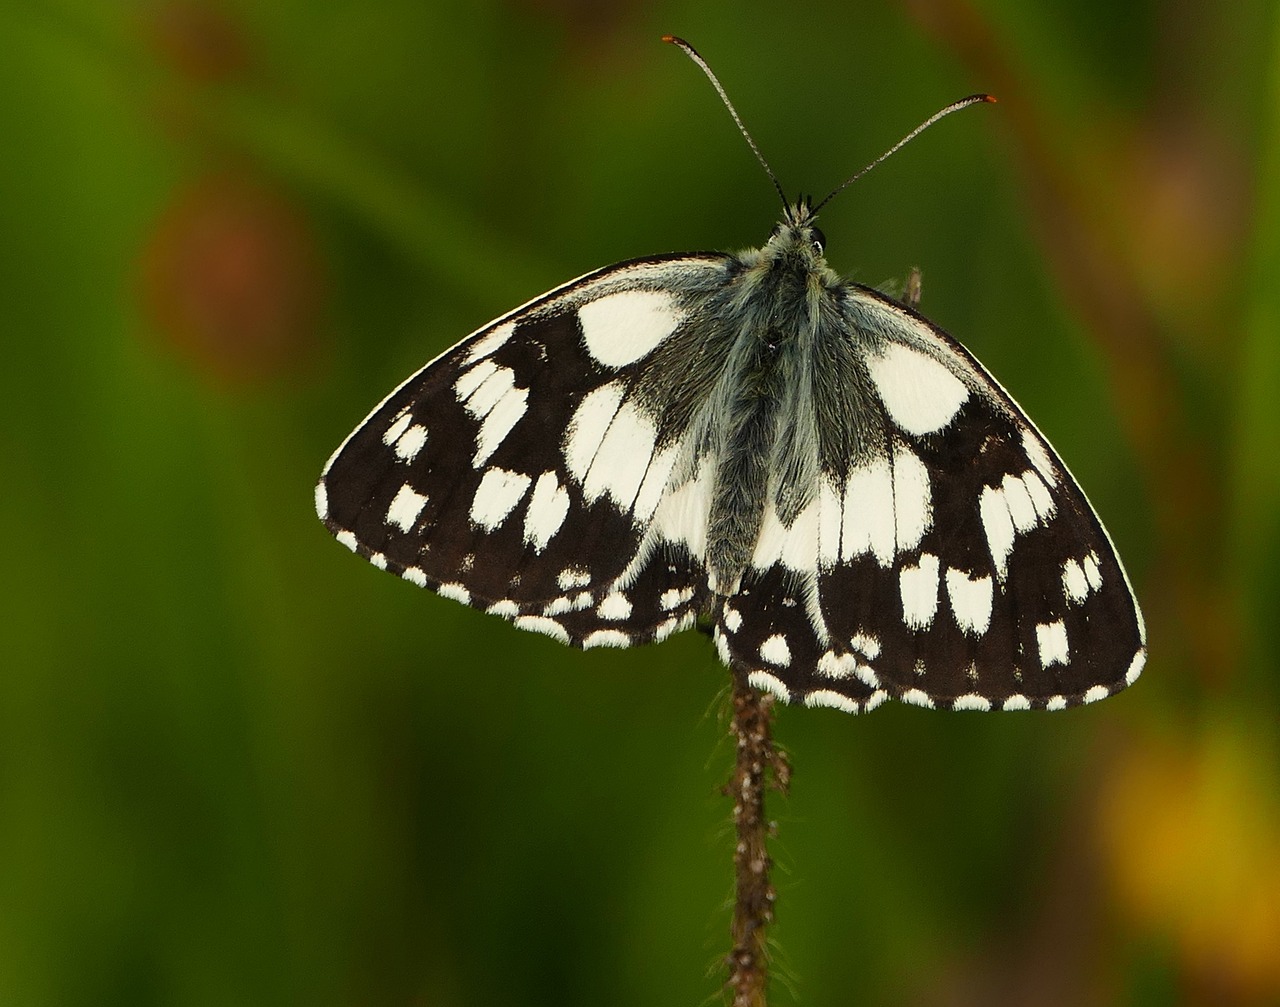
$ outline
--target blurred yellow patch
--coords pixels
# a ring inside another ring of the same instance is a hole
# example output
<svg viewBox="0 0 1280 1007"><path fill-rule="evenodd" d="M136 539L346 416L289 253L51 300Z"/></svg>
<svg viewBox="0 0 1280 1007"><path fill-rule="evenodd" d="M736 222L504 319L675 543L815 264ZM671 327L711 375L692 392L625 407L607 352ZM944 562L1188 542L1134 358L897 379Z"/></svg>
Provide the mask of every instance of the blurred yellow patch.
<svg viewBox="0 0 1280 1007"><path fill-rule="evenodd" d="M1191 978L1251 1000L1280 995L1280 810L1274 724L1216 720L1196 735L1180 732L1176 738L1151 737L1127 749L1102 793L1099 820L1103 850L1119 904L1135 924L1172 938Z"/></svg>

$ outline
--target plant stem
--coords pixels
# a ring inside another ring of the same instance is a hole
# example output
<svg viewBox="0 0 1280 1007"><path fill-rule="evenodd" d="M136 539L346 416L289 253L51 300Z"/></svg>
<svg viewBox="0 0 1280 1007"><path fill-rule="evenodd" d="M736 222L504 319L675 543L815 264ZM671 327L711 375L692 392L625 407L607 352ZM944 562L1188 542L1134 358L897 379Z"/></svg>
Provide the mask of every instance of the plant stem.
<svg viewBox="0 0 1280 1007"><path fill-rule="evenodd" d="M766 936L767 926L773 920L776 892L770 881L771 860L765 847L774 827L765 817L765 788L772 787L786 794L791 771L785 757L774 748L771 735L774 697L749 685L743 672L733 671L732 730L736 743L735 771L725 793L734 799L735 849L735 897L732 927L733 948L728 958L729 975L727 986L732 994L732 1007L766 1007L768 964Z"/></svg>

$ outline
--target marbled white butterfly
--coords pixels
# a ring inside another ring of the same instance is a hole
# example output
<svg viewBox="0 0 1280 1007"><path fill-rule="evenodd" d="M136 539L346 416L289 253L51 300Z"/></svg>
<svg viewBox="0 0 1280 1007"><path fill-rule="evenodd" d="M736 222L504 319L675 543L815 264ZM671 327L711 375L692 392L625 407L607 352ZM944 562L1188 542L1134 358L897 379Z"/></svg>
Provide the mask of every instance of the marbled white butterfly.
<svg viewBox="0 0 1280 1007"><path fill-rule="evenodd" d="M887 698L951 709L1055 709L1103 698L1135 681L1145 661L1145 629L1126 574L1105 530L1069 471L1017 404L962 345L904 304L876 290L843 280L827 266L814 204L788 201L709 67L687 43L671 37L708 75L784 200L784 214L764 247L739 253L663 254L608 266L565 284L486 325L425 366L380 403L331 456L316 489L317 513L339 541L383 570L577 647L628 646L661 640L702 618L724 662L783 699L853 711L873 709ZM939 112L901 142L950 111L989 98L976 95Z"/></svg>

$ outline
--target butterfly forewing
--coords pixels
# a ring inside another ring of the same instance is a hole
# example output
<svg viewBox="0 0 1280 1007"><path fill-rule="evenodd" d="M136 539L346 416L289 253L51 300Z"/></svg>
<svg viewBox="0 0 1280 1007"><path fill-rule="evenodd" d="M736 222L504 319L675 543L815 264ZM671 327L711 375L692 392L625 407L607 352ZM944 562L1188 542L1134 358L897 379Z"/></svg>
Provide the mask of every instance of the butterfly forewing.
<svg viewBox="0 0 1280 1007"><path fill-rule="evenodd" d="M711 254L638 260L589 274L491 323L425 367L385 400L334 454L317 489L317 508L338 538L379 566L442 593L516 620L518 624L579 645L625 645L660 637L686 625L705 600L705 575L695 549L697 533L683 534L684 517L663 500L695 474L696 451L686 442L690 416L718 364L716 346L697 314L708 289L722 288L729 257ZM672 535L652 535L655 517L663 517Z"/></svg>

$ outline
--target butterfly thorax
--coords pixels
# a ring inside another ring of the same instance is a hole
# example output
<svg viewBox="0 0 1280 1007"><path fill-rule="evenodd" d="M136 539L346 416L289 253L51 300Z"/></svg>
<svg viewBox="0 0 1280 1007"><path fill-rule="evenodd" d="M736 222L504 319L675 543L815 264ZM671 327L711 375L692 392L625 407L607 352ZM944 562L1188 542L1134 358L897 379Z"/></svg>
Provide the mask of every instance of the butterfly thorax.
<svg viewBox="0 0 1280 1007"><path fill-rule="evenodd" d="M708 527L707 564L717 591L732 594L749 565L769 506L785 526L794 521L811 499L817 476L813 462L818 456L811 395L815 347L822 336L822 319L830 316L840 280L822 258L821 236L808 216L787 214L764 247L740 254L740 271L724 310L733 344L723 374L708 405L708 439L716 467Z"/></svg>

